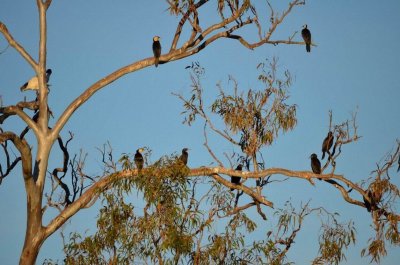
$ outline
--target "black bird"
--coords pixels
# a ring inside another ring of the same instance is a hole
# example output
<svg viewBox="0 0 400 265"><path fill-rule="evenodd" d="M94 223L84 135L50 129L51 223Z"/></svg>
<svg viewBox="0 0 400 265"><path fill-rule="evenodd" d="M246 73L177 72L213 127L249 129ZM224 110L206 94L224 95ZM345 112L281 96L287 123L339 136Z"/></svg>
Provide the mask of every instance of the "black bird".
<svg viewBox="0 0 400 265"><path fill-rule="evenodd" d="M138 148L140 149L137 149L134 157L134 161L136 166L138 170L139 171L143 169L144 161L142 154L141 153L145 150L142 148Z"/></svg>
<svg viewBox="0 0 400 265"><path fill-rule="evenodd" d="M52 70L51 69L47 69L46 72L46 83L48 83L50 78L51 73L52 75Z"/></svg>
<svg viewBox="0 0 400 265"><path fill-rule="evenodd" d="M239 185L241 180L241 177L231 176L231 182L232 184L236 184ZM243 165L241 164L239 164L236 168L235 170L242 171L242 169ZM235 190L233 189L235 188L231 188L231 191Z"/></svg>
<svg viewBox="0 0 400 265"><path fill-rule="evenodd" d="M370 200L371 200L371 204L363 195L363 198L364 204L368 212L371 212L372 207L373 208L375 209L374 205L375 203L373 198L372 193L369 189L367 193L367 194Z"/></svg>
<svg viewBox="0 0 400 265"><path fill-rule="evenodd" d="M155 66L157 67L159 63L159 58L161 54L161 46L160 41L159 43L160 37L158 36L154 36L153 39L153 44L152 46L153 52L155 59Z"/></svg>
<svg viewBox="0 0 400 265"><path fill-rule="evenodd" d="M307 25L306 23L303 27L302 31L301 32L303 38L305 43L306 43L306 51L309 52L311 51L311 33L307 27Z"/></svg>
<svg viewBox="0 0 400 265"><path fill-rule="evenodd" d="M186 148L183 148L182 151L182 153L180 157L179 158L180 161L185 165L187 165L188 159L188 152L186 152L190 149Z"/></svg>
<svg viewBox="0 0 400 265"><path fill-rule="evenodd" d="M37 76L34 76L20 88L21 91L32 90L37 90L39 89L39 85L38 78ZM47 69L46 72L46 83L48 83L50 76L52 72L52 70L51 69Z"/></svg>
<svg viewBox="0 0 400 265"><path fill-rule="evenodd" d="M334 137L332 132L330 131L329 130L328 134L324 140L322 146L322 155L321 159L323 160L325 156L325 152L328 152L329 156L330 155L329 151L333 144Z"/></svg>
<svg viewBox="0 0 400 265"><path fill-rule="evenodd" d="M398 167L397 172L399 172L400 170L400 154L399 156L398 163Z"/></svg>
<svg viewBox="0 0 400 265"><path fill-rule="evenodd" d="M369 188L367 192L367 195L370 201L370 202L364 197L363 196L364 204L368 212L374 211L378 209L378 203L380 203L382 199L382 192L380 192L376 190L372 190Z"/></svg>
<svg viewBox="0 0 400 265"><path fill-rule="evenodd" d="M311 166L313 173L317 174L321 174L321 164L316 154L314 153L310 156L311 160ZM320 177L319 180L321 180Z"/></svg>

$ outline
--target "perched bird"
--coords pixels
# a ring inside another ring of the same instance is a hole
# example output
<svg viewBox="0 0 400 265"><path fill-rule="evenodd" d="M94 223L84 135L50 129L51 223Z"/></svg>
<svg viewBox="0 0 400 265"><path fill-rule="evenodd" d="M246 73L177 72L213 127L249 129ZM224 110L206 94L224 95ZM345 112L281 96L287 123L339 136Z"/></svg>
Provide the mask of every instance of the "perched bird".
<svg viewBox="0 0 400 265"><path fill-rule="evenodd" d="M398 167L397 172L399 172L400 170L400 157L399 155L398 163Z"/></svg>
<svg viewBox="0 0 400 265"><path fill-rule="evenodd" d="M321 174L321 164L316 154L314 153L310 156L311 160L311 166L313 173L317 174ZM319 180L321 180L320 177Z"/></svg>
<svg viewBox="0 0 400 265"><path fill-rule="evenodd" d="M180 161L185 165L187 165L188 159L188 152L186 152L190 149L186 148L183 148L182 151L182 153L180 157L179 158Z"/></svg>
<svg viewBox="0 0 400 265"><path fill-rule="evenodd" d="M372 207L373 208L375 209L374 203L375 205L375 203L373 199L372 193L369 189L367 193L367 194L370 200L371 200L371 204L368 200L368 199L363 196L363 198L364 204L368 212L371 212Z"/></svg>
<svg viewBox="0 0 400 265"><path fill-rule="evenodd" d="M155 59L155 66L157 67L159 63L159 58L161 54L161 46L160 41L159 43L160 37L158 36L154 36L153 39L153 44L152 46L153 52Z"/></svg>
<svg viewBox="0 0 400 265"><path fill-rule="evenodd" d="M37 76L34 76L20 88L21 91L32 90L37 90L39 89L39 85L38 78ZM50 76L52 72L52 70L51 69L47 69L46 72L46 83L48 83Z"/></svg>
<svg viewBox="0 0 400 265"><path fill-rule="evenodd" d="M333 144L334 137L332 132L330 131L329 130L328 134L324 140L322 146L322 155L321 159L323 160L325 156L325 152L328 152L329 156L330 155L329 151Z"/></svg>
<svg viewBox="0 0 400 265"><path fill-rule="evenodd" d="M307 27L307 25L306 23L303 27L302 31L301 32L303 38L305 43L306 43L306 51L309 52L311 51L311 33Z"/></svg>
<svg viewBox="0 0 400 265"><path fill-rule="evenodd" d="M144 161L142 154L141 153L145 150L142 148L138 148L140 149L137 149L134 157L134 161L136 166L138 170L139 171L143 169Z"/></svg>
<svg viewBox="0 0 400 265"><path fill-rule="evenodd" d="M231 176L231 183L234 184L238 184L236 185L240 184L241 178L242 177L239 177ZM242 169L243 165L241 164L239 164L236 168L235 170L242 171ZM235 190L233 189L235 188L231 188L231 191Z"/></svg>
<svg viewBox="0 0 400 265"><path fill-rule="evenodd" d="M47 69L46 72L46 83L48 83L50 78L51 73L52 75L52 70L51 69Z"/></svg>
<svg viewBox="0 0 400 265"><path fill-rule="evenodd" d="M367 191L366 190L369 200L371 201L369 201L364 197L363 196L364 204L368 212L374 211L378 209L380 209L379 208L378 204L381 202L382 198L382 190L377 190L376 187L370 187L369 187ZM372 190L370 189L372 188Z"/></svg>

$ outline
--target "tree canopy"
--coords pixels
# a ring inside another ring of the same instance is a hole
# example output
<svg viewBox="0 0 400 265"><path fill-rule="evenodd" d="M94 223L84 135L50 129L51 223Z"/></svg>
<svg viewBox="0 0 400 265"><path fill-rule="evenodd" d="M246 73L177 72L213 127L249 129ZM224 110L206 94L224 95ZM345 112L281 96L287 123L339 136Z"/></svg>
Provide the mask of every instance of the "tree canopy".
<svg viewBox="0 0 400 265"><path fill-rule="evenodd" d="M62 233L64 240L65 262L69 264L128 264L136 262L167 264L253 263L286 264L295 261L289 254L309 219L319 221L313 228L318 234L313 241L319 243L319 249L312 259L313 264L339 263L346 260L347 249L357 242L365 246L360 254L377 263L386 255L389 248L399 244L397 203L399 195L397 175L400 159L400 141L392 138L392 147L375 166L371 174L353 180L342 163L363 134L359 127L358 110L343 120L335 117L335 110L343 106L334 103L315 112L325 112L321 139L303 137L296 142L307 141L310 146L294 157L307 162L307 167L291 166L282 154L280 164L274 164L276 145L281 145L302 121L296 97L291 96L296 79L290 71L284 69L273 55L258 58L258 66L238 65L238 69L251 68L256 75L248 88L242 83L243 77L229 76L226 82L217 83L216 89L210 87L210 75L223 78L215 68L209 76L207 70L211 64L198 63L206 51L214 48L213 60L230 46L237 45L244 51L253 51L264 46L285 50L295 49L310 58L317 47L313 33L311 53L307 53L300 33L302 24L287 27L293 12L304 12L305 1L291 0L284 3L228 0L214 1L165 1L163 16L170 16L175 25L173 29L160 26L163 20L159 14L147 14L163 31L153 33L147 42L148 50L135 49L133 58L118 55L122 40L115 38L115 48L101 55L103 63L92 67L112 66L100 76L92 77L85 85L70 93L67 87L76 87L66 79L63 85L56 81L61 64L54 68L50 63L55 52L66 60L79 58L62 51L69 46L51 45L54 36L52 10L60 5L59 1L37 0L39 38L36 46L27 45L11 22L0 20L0 32L8 46L1 52L0 57L24 60L35 74L10 91L19 96L2 100L0 106L0 139L2 155L0 159L0 185L5 190L10 178L20 175L25 188L27 209L25 241L20 258L20 264L34 264L44 242L83 209L100 206L97 222L97 231L89 234L73 233L69 236ZM131 76L141 79L139 73L152 71L154 81L159 73L169 71L172 79L176 75L185 75L184 90L178 89L172 95L182 106L183 123L190 126L184 132L197 134L196 145L203 145L209 159L198 159L189 144L178 143L174 153L166 151L160 157L152 154L163 144L168 142L174 131L163 131L162 124L171 122L164 118L162 104L154 104L150 90L135 88L137 97L158 112L159 116L150 116L139 107L133 108L134 118L127 112L112 114L120 94L118 84ZM100 154L97 171L87 166L87 153L74 143L81 131L90 131L89 119L83 119L84 127L75 129L67 125L83 118L78 114L84 110L98 108L90 105L96 93L109 86L115 90L98 111L103 130L115 135L132 125L130 132L136 140L155 130L152 143L147 145L138 141L121 152L114 152L112 141L99 148ZM334 201L364 211L371 225L371 239L361 242L357 238L357 225L350 216L340 216L332 208L314 201L308 195L296 202L284 191L301 185L334 192ZM320 157L322 140L332 131L334 139L325 159L311 166L309 156L313 153ZM134 160L134 151L143 147L144 169L137 169ZM303 89L311 107L317 103L318 95ZM179 158L180 149L189 147L189 164ZM151 37L160 35L161 49L153 44L153 55L151 49ZM181 60L187 65L178 71L168 67ZM80 71L77 75L84 81L91 72ZM107 126L110 120L119 122L115 129ZM139 28L141 16L131 18ZM122 23L112 33L125 29L126 24ZM73 76L74 69L68 65L68 76ZM63 100L54 101L62 90ZM85 22L74 33L85 30ZM285 199L275 196L276 191L282 193ZM114 56L120 60L117 64L109 58ZM86 37L80 34L75 44ZM106 19L102 28L107 29L109 25ZM292 153L289 145L284 151ZM333 96L336 91L324 92ZM145 127L151 123L158 126ZM240 180L234 184L233 177Z"/></svg>

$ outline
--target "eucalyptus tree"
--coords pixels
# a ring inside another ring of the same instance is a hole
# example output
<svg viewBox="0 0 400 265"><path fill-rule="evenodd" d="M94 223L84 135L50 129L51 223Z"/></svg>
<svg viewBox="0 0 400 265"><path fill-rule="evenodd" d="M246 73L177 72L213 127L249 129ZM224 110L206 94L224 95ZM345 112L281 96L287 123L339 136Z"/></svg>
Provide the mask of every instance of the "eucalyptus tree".
<svg viewBox="0 0 400 265"><path fill-rule="evenodd" d="M90 176L84 172L85 155L70 156L68 146L73 137L62 139L61 134L65 126L78 109L99 91L120 78L155 64L162 65L197 54L215 42L226 39L238 42L245 48L253 50L263 45L306 45L301 41L296 41L296 32L290 32L288 39L275 39L275 32L294 9L305 4L305 0L289 0L285 9L278 12L269 1L263 2L244 0L218 0L213 15L217 22L210 24L210 9L203 10L216 2L205 0L170 0L165 2L169 13L179 19L175 32L171 32L172 43L162 43L162 53L159 58L149 56L119 68L85 88L65 109L60 115L50 119L53 115L49 101L50 97L47 80L47 13L51 12L52 0L36 0L39 17L38 57L34 56L17 40L4 23L0 21L0 32L9 44L26 62L34 70L38 83L37 98L32 101L23 101L7 106L0 106L0 141L3 153L0 170L0 183L20 164L25 187L27 211L25 240L20 259L20 264L34 264L43 242L79 211L92 205L103 193L110 206L121 198L107 195L109 189L119 188L128 191L132 186L142 191L145 199L154 209L176 212L183 211L172 206L180 196L188 196L183 179L209 175L214 184L239 190L253 200L248 205L240 206L235 205L232 210L238 214L247 208L255 207L262 217L262 207L273 207L273 201L265 196L262 189L269 183L269 176L278 175L303 179L313 184L315 177L320 178L339 190L346 202L369 209L376 228L376 238L371 241L367 252L377 259L385 253L385 239L398 244L397 224L400 216L393 211L393 204L398 195L397 187L391 183L388 173L400 153L397 147L385 164L376 171L376 177L370 180L365 188L335 173L335 158L341 154L341 147L358 139L355 120L332 126L335 137L334 150L322 171L332 164L332 171L318 176L308 171L297 171L279 168L263 168L260 149L271 144L280 133L293 129L297 122L295 106L286 104L286 88L291 82L290 78L282 82L267 73L260 80L267 86L263 92L251 91L246 95L229 95L221 90L221 95L212 105L212 112L223 119L227 129L218 129L211 121L202 103L202 88L195 83L192 97L187 99L182 95L177 95L183 100L188 116L187 122L191 123L196 117L202 117L207 127L240 149L248 171L235 171L224 165L206 144L211 154L218 163L219 167L204 167L189 169L171 162L166 158L139 173L128 159L122 159L123 170L118 162L107 159L108 153L103 149L103 161L107 165L102 176ZM165 239L166 249L172 251L177 258L185 256L193 246L189 234L162 220L158 220L166 229L170 237L178 234L177 241ZM63 155L61 167L52 167L49 162L53 146L57 144ZM26 127L21 131L8 131L11 116L16 116ZM159 182L140 184L141 176L170 176ZM60 211L49 219L49 223L44 223L43 216L49 207L55 207ZM222 175L241 177L245 181L237 186L226 179ZM138 222L144 221L140 217L135 218L127 207L122 216ZM199 261L205 252L200 248L193 257L193 261ZM294 216L304 216L315 210L304 208ZM267 16L259 16L260 5L270 11ZM166 197L164 201L158 201L153 197L158 191ZM152 240L150 231L134 233ZM29 131L33 132L36 141L30 142L26 136ZM247 183L247 179L257 179L255 189ZM238 221L238 226L245 224L251 229L251 223L243 219ZM160 248L156 258L149 257L160 262L163 254ZM293 239L289 236L284 245L289 249ZM365 200L359 201L351 196L356 192ZM171 187L178 188L170 197L166 196ZM278 260L282 260L285 252L277 251ZM225 257L211 255L212 260L220 260ZM273 101L273 108L266 108L266 103ZM211 247L207 253L217 253L216 248ZM255 34L253 43L246 38ZM55 199L59 193L64 194L61 200ZM228 242L217 238L213 242ZM346 189L344 185L349 186L353 192ZM179 220L186 224L191 220ZM69 169L72 176L66 177ZM31 117L29 109L35 112ZM15 148L18 154L13 156ZM196 76L191 80L196 81Z"/></svg>

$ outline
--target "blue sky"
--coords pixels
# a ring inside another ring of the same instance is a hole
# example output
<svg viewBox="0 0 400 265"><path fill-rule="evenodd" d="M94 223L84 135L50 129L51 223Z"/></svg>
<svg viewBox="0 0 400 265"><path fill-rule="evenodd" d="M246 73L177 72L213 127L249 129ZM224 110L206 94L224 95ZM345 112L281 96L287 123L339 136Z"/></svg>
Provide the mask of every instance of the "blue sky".
<svg viewBox="0 0 400 265"><path fill-rule="evenodd" d="M171 92L188 93L190 89L189 73L184 67L198 60L206 70L203 84L209 101L218 94L215 84L219 82L228 90L228 74L235 77L241 89L258 88L256 65L267 58L279 57L280 70L288 69L295 77L291 90L290 102L298 105L298 125L293 131L280 136L274 144L263 152L268 167L283 167L295 170L309 170L309 154L320 151L322 141L328 129L328 111L333 110L334 122L339 123L351 117L351 113L358 109L359 134L363 137L355 144L345 146L336 171L357 182L368 177L375 166L394 145L400 135L399 116L400 85L396 79L399 71L400 54L398 47L400 40L400 2L396 0L386 1L307 1L307 5L296 9L290 14L274 38L285 39L295 31L300 31L302 25L308 24L317 47L313 47L311 53L305 53L305 46L269 45L251 51L231 40L220 40L193 57L154 67L150 67L124 77L97 93L77 111L61 133L64 137L70 130L76 135L70 146L73 153L82 149L89 153L87 171L92 174L101 174L100 156L96 149L107 141L111 142L116 155L133 151L142 146L149 146L153 151L153 158L179 151L184 147L191 148L189 166L194 167L209 164L212 160L203 146L202 122L190 127L182 124L182 107L178 99L172 96ZM94 82L115 70L132 62L152 56L151 45L153 35L159 35L164 51L169 47L177 22L176 18L167 14L165 1L95 1L60 1L54 0L48 12L48 65L53 71L49 104L55 116L59 116L68 104ZM337 191L322 183L317 183L316 188L294 179L283 187L278 185L266 195L280 207L289 198L296 202L312 200L312 206L324 205L328 210L341 212L342 220L353 219L357 226L358 244L349 250L345 264L366 264L368 259L360 257L360 251L372 233L368 213L359 207L346 205ZM23 244L26 212L23 183L19 168L0 185L0 259L2 264L16 264ZM1 0L0 19L19 42L36 58L38 45L38 16L35 1ZM34 73L14 49L10 48L0 56L0 94L4 105L9 105L26 98L34 98L34 92L20 93L19 88ZM308 220L308 227L298 238L289 257L298 264L307 264L318 251L315 242L318 231L313 220ZM57 233L43 244L38 263L45 258L61 258L61 241ZM96 209L83 211L73 218L67 229L94 227ZM400 257L399 249L390 249L382 264L395 264ZM216 137L213 141L218 154L233 149ZM9 130L23 127L17 118L11 118L3 128ZM55 147L51 166L60 166L59 151ZM0 36L0 51L7 46L5 39ZM400 185L398 173L392 181Z"/></svg>

